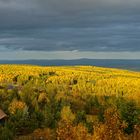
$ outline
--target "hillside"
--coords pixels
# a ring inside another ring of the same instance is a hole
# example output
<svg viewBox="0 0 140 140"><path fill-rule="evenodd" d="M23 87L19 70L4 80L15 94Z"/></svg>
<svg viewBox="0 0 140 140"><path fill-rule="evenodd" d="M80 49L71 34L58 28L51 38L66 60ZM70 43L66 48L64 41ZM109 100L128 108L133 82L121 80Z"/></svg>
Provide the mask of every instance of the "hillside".
<svg viewBox="0 0 140 140"><path fill-rule="evenodd" d="M97 140L128 139L138 139L140 135L139 123L140 123L140 73L131 71L109 68L90 66L62 66L44 67L24 65L0 65L0 107L7 115L9 117L4 120L0 121L0 133L1 131L0 139L4 140L11 139L9 140L16 139L18 140L23 139L31 139L34 137L39 139L41 137L45 140L51 139L70 140L83 140L85 139L90 140L94 139Z"/></svg>
<svg viewBox="0 0 140 140"><path fill-rule="evenodd" d="M68 66L81 65L88 66L86 65L91 65L103 67L118 68L136 71L140 71L140 60L138 59L129 59L131 60L125 59L127 60L121 59L81 59L65 60L61 59L55 60L56 59L51 60L47 60L43 59L39 60L34 59L32 60L28 59L30 60L0 60L0 64L26 64L31 65L48 66Z"/></svg>

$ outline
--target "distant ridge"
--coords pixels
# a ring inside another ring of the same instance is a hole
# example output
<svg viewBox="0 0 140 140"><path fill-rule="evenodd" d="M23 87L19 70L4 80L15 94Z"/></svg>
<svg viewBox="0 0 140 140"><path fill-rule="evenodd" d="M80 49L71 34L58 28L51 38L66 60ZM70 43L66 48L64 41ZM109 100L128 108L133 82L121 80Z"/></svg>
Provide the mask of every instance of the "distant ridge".
<svg viewBox="0 0 140 140"><path fill-rule="evenodd" d="M118 68L131 70L140 71L140 60L129 60L113 59L83 59L67 60L60 60L62 59L56 60L37 60L33 59L35 60L0 60L0 64L29 64L33 65L48 66L67 66L71 65L69 66L76 65L90 65L106 67Z"/></svg>

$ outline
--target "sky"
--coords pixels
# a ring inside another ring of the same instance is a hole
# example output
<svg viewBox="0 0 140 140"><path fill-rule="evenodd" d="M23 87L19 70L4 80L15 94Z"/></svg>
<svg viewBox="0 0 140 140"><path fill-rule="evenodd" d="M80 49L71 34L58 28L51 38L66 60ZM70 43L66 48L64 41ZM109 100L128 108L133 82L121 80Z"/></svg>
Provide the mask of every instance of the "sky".
<svg viewBox="0 0 140 140"><path fill-rule="evenodd" d="M4 60L6 59L10 60L14 59L18 60L23 59L77 59L81 58L100 59L140 59L140 0L0 0L0 60Z"/></svg>

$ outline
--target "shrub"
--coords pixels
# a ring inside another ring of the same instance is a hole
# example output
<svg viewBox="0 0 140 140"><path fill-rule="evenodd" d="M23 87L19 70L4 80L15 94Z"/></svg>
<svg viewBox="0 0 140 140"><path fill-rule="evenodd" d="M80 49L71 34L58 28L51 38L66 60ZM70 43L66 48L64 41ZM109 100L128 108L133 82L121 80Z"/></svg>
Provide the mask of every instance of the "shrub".
<svg viewBox="0 0 140 140"><path fill-rule="evenodd" d="M132 101L127 101L123 99L119 99L119 101L117 103L118 108L120 112L121 118L129 125L123 130L128 134L133 133L134 129L134 125L136 125L140 123L140 119L139 118L140 114L140 110L137 106L135 102L131 100Z"/></svg>
<svg viewBox="0 0 140 140"><path fill-rule="evenodd" d="M96 123L98 124L94 126L94 130L93 139L96 140L119 140L117 139L123 140L124 138L123 132L123 128L127 127L125 126L127 125L123 122L122 122L116 109L114 108L108 108L105 112L104 118L105 116L105 122L103 123Z"/></svg>

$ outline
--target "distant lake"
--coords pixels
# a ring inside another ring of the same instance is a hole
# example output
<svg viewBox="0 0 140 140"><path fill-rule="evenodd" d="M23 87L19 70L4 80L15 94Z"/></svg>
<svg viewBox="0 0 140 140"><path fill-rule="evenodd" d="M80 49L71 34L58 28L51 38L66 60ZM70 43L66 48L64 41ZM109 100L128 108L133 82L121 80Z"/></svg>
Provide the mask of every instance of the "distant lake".
<svg viewBox="0 0 140 140"><path fill-rule="evenodd" d="M78 59L76 60L0 60L0 64L29 64L33 65L48 66L62 66L71 65L69 66L76 65L91 65L105 67L118 68L131 70L136 71L140 71L140 60L127 60L105 59Z"/></svg>

